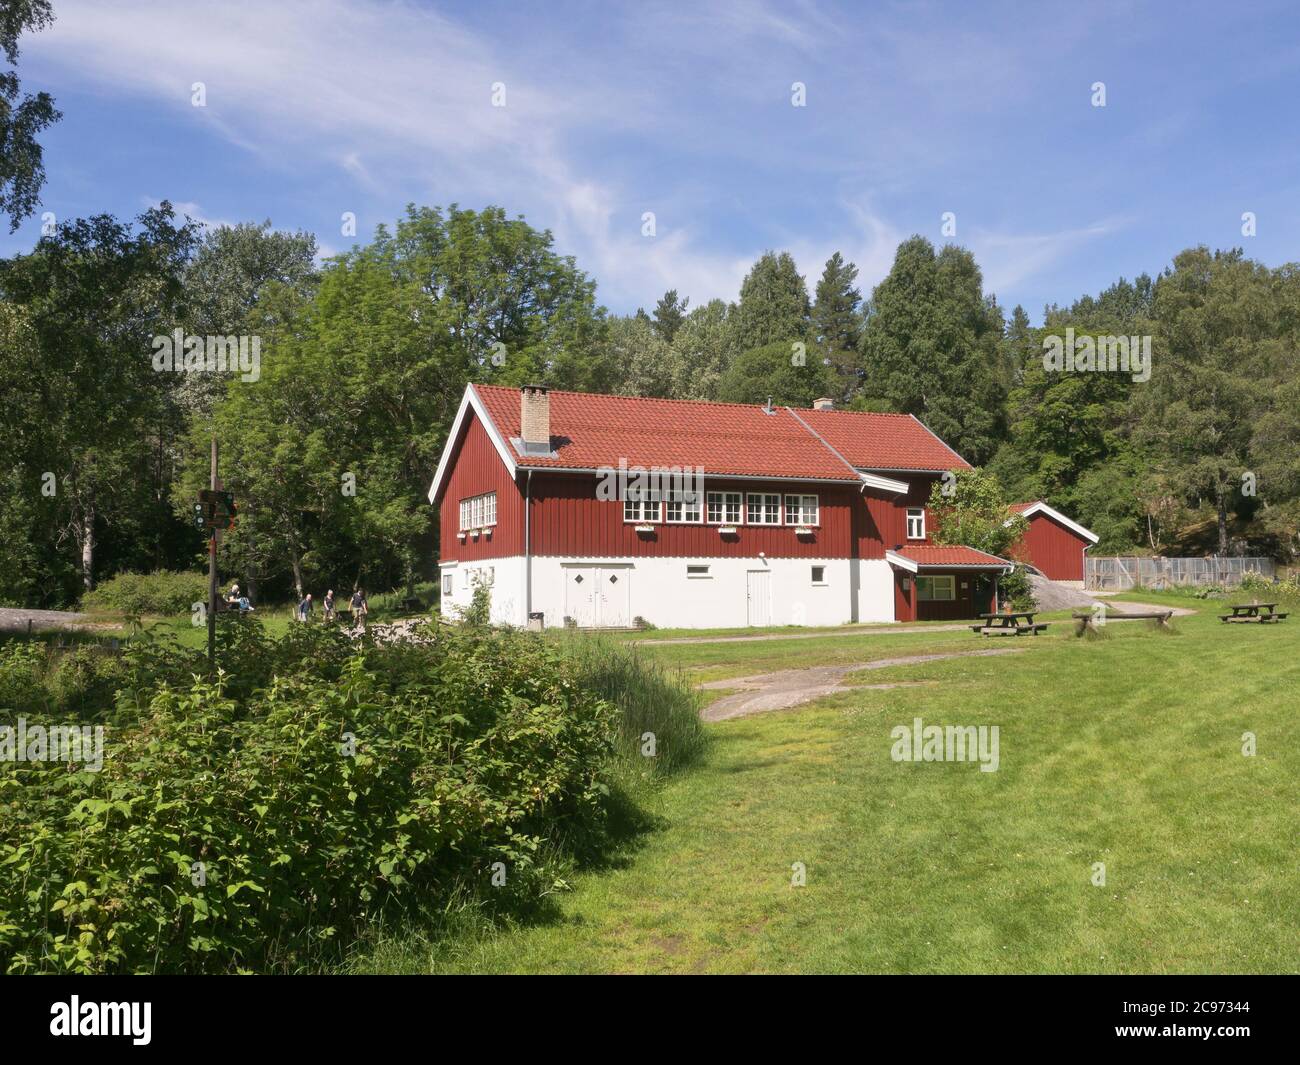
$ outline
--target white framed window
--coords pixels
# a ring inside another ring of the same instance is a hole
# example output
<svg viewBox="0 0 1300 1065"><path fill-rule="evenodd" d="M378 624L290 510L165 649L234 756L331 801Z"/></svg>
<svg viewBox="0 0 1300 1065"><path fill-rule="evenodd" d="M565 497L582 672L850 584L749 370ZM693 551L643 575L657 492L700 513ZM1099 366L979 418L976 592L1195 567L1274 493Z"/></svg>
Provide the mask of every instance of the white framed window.
<svg viewBox="0 0 1300 1065"><path fill-rule="evenodd" d="M495 491L460 500L460 531L490 527L497 523L497 500Z"/></svg>
<svg viewBox="0 0 1300 1065"><path fill-rule="evenodd" d="M919 575L915 578L916 584L918 601L952 601L956 599L955 580L954 575Z"/></svg>
<svg viewBox="0 0 1300 1065"><path fill-rule="evenodd" d="M742 492L707 492L707 520L709 524L728 525L737 525L741 523L742 503Z"/></svg>
<svg viewBox="0 0 1300 1065"><path fill-rule="evenodd" d="M747 522L752 525L781 525L781 497L779 493L750 493L747 497Z"/></svg>
<svg viewBox="0 0 1300 1065"><path fill-rule="evenodd" d="M785 495L785 521L786 525L815 526L819 521L819 497L815 495Z"/></svg>
<svg viewBox="0 0 1300 1065"><path fill-rule="evenodd" d="M700 523L702 514L701 501L701 494L697 491L669 492L665 504L665 520L669 523Z"/></svg>
<svg viewBox="0 0 1300 1065"><path fill-rule="evenodd" d="M661 496L658 488L648 488L629 493L629 497L624 499L624 522L629 523L658 523L661 519Z"/></svg>
<svg viewBox="0 0 1300 1065"><path fill-rule="evenodd" d="M924 540L926 535L925 530L925 510L921 507L907 508L906 517L906 537L910 540Z"/></svg>
<svg viewBox="0 0 1300 1065"><path fill-rule="evenodd" d="M688 564L686 568L686 574L689 579L702 579L711 577L710 566L706 564Z"/></svg>
<svg viewBox="0 0 1300 1065"><path fill-rule="evenodd" d="M442 593L445 597L454 594L453 579L453 574L449 572L443 575L442 582Z"/></svg>
<svg viewBox="0 0 1300 1065"><path fill-rule="evenodd" d="M825 577L825 566L821 565L813 565L811 568L811 583L815 585L823 585L827 583Z"/></svg>

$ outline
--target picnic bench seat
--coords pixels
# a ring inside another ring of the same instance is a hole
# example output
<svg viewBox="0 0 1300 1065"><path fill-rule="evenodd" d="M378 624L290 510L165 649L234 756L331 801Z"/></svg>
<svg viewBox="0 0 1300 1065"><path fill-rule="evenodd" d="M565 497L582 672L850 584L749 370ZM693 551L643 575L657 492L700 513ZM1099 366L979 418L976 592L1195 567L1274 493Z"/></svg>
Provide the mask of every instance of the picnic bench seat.
<svg viewBox="0 0 1300 1065"><path fill-rule="evenodd" d="M1248 604L1230 605L1231 613L1217 615L1223 623L1274 623L1285 619L1289 616L1288 612L1277 612L1278 603L1254 603Z"/></svg>
<svg viewBox="0 0 1300 1065"><path fill-rule="evenodd" d="M1009 613L980 615L981 623L969 626L973 633L984 635L1015 635L1028 634L1035 635L1048 628L1048 623L1034 622L1034 612L1013 612Z"/></svg>
<svg viewBox="0 0 1300 1065"><path fill-rule="evenodd" d="M1143 612L1115 612L1104 615L1104 621L1129 620L1150 620L1155 621L1159 627L1168 627L1174 611L1170 610ZM1081 635L1086 631L1094 629L1098 623L1102 621L1102 616L1090 611L1075 611L1072 615L1076 622L1076 634Z"/></svg>

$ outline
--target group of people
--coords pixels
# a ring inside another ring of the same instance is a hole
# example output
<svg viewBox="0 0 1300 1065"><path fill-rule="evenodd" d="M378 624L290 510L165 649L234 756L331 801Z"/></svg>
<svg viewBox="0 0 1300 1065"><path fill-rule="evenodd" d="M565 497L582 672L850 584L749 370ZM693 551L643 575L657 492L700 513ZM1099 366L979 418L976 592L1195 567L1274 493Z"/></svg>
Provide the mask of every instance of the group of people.
<svg viewBox="0 0 1300 1065"><path fill-rule="evenodd" d="M239 609L241 617L254 610L250 600L246 595L242 594L238 583L234 583L226 597L226 602L229 609Z"/></svg>
<svg viewBox="0 0 1300 1065"><path fill-rule="evenodd" d="M359 588L352 594L350 605L354 618L364 626L368 610L368 603L365 591ZM336 599L334 591L330 588L323 599L324 619L327 623L336 619ZM298 621L307 622L314 608L312 593L307 593L297 606Z"/></svg>

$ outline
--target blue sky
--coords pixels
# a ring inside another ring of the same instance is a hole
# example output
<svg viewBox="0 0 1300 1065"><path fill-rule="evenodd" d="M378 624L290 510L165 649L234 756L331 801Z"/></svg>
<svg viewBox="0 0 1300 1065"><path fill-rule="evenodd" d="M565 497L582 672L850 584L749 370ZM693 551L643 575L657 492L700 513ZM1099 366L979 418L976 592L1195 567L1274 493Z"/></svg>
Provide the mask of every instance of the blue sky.
<svg viewBox="0 0 1300 1065"><path fill-rule="evenodd" d="M1273 266L1300 256L1300 19L1286 3L714 3L393 3L374 0L112 0L54 0L56 26L23 42L20 70L28 87L50 90L66 116L45 138L48 179L42 209L63 218L106 211L129 217L164 197L207 223L270 219L277 228L312 230L327 254L356 242L340 234L340 215L355 211L360 242L410 203L500 206L554 232L557 246L599 281L599 299L616 313L651 305L670 286L698 302L735 296L746 269L764 249L790 250L813 288L828 255L838 249L859 265L864 295L886 274L898 241L918 232L940 244L943 212L956 213L956 241L972 249L1000 303L1040 318L1043 305L1098 291L1117 277L1161 270L1183 246L1237 247ZM40 231L39 217L0 239L0 254L30 248ZM1257 214L1257 236L1241 235L1244 211ZM807 106L791 106L792 83L805 83ZM205 83L207 106L191 106L191 85ZM506 107L492 107L492 83L505 83ZM642 214L655 212L656 236L642 237ZM1106 107L1092 106L1093 83L1105 83Z"/></svg>

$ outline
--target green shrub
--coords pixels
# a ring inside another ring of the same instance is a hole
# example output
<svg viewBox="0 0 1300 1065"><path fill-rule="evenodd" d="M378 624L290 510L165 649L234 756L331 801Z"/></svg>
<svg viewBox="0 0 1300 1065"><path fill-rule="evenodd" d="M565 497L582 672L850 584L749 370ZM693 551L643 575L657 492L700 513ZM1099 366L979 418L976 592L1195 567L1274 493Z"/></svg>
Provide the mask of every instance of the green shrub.
<svg viewBox="0 0 1300 1065"><path fill-rule="evenodd" d="M1029 579L1027 570L1021 563L1015 563L1012 571L999 578L999 598L1004 601L1009 600L1014 610L1021 611L1036 610L1037 604L1032 585Z"/></svg>
<svg viewBox="0 0 1300 1065"><path fill-rule="evenodd" d="M53 709L51 696L45 685L45 675L47 664L47 652L41 642L15 641L0 645L0 720L8 720L10 716L48 712Z"/></svg>
<svg viewBox="0 0 1300 1065"><path fill-rule="evenodd" d="M319 626L297 626L276 642L250 624L223 652L232 672L214 684L176 676L196 663L182 654L174 661L162 640L144 640L123 657L130 685L119 705L140 715L107 727L105 761L98 774L51 763L0 763L0 970L11 972L187 972L302 968L367 918L417 902L426 907L475 890L492 905L516 908L553 890L555 849L576 846L602 833L607 791L603 776L613 750L614 709L584 686L578 666L537 634L430 628L419 644L353 644L346 658ZM242 678L274 672L264 687ZM500 889L489 886L494 870L507 878Z"/></svg>
<svg viewBox="0 0 1300 1065"><path fill-rule="evenodd" d="M207 603L208 593L207 576L198 573L167 571L160 570L149 574L122 573L101 584L82 598L82 609L112 611L135 615L149 614L170 615L189 613L195 602Z"/></svg>
<svg viewBox="0 0 1300 1065"><path fill-rule="evenodd" d="M128 669L119 657L103 648L86 644L56 655L47 676L46 684L56 712L63 716L88 720L107 717L114 704L115 693L124 684Z"/></svg>

